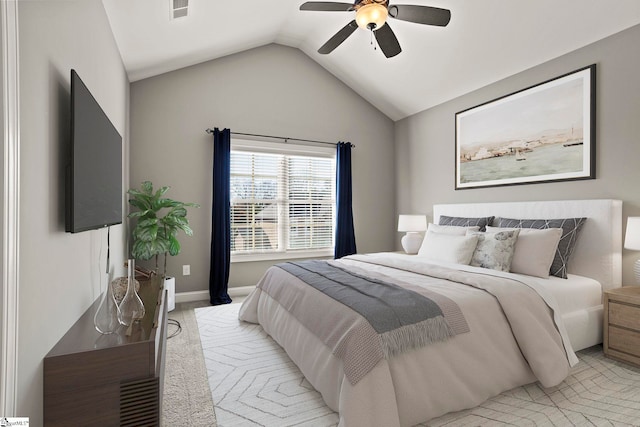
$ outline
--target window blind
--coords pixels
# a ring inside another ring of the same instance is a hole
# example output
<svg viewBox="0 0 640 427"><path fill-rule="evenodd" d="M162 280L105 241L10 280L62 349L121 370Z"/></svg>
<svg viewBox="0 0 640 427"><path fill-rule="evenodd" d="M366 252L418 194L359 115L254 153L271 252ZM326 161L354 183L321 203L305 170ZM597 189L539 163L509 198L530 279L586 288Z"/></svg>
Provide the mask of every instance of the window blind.
<svg viewBox="0 0 640 427"><path fill-rule="evenodd" d="M232 254L263 254L313 251L326 249L333 250L335 207L335 158L323 155L264 152L248 150L237 150L231 149L231 248Z"/></svg>

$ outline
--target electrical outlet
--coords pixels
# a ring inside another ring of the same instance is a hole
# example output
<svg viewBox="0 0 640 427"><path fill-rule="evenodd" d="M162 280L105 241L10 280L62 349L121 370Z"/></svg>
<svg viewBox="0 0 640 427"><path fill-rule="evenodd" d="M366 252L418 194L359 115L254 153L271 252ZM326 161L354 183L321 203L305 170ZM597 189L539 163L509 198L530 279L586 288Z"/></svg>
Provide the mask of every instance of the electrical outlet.
<svg viewBox="0 0 640 427"><path fill-rule="evenodd" d="M187 276L190 275L190 265L184 265L182 266L183 272L183 276Z"/></svg>

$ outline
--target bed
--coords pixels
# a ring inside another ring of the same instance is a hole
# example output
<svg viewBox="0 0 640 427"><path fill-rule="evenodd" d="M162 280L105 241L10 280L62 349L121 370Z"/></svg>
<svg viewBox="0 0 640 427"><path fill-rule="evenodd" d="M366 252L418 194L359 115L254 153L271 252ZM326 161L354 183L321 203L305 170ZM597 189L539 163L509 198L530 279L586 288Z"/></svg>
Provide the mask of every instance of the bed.
<svg viewBox="0 0 640 427"><path fill-rule="evenodd" d="M358 255L317 265L325 270L310 270L317 264L304 264L270 268L240 309L240 320L258 323L283 347L308 380L321 394L328 406L340 413L340 426L412 426L449 412L476 406L488 398L515 387L537 381L547 388L561 383L577 360L574 352L601 342L602 290L621 286L622 204L616 200L568 201L434 205L433 217L436 224L441 217L555 218L586 217L570 261L567 279L545 279L476 267L424 261L419 257L397 253ZM427 339L406 326L378 332L375 316L366 322L367 311L352 311L328 295L322 284L308 286L309 277L334 275L338 271L367 286L384 286L387 282L427 297L440 314L416 323L426 328ZM441 331L441 319L446 319L447 333ZM415 343L425 339L430 342L423 345Z"/></svg>

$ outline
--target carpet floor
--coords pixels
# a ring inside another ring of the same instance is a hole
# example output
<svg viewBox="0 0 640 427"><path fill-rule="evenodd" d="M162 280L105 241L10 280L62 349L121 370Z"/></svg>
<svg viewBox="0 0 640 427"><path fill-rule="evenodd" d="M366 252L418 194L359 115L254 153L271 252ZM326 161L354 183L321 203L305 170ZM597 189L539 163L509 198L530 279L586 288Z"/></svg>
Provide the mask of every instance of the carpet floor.
<svg viewBox="0 0 640 427"><path fill-rule="evenodd" d="M325 405L319 393L314 390L282 349L257 325L240 322L237 317L240 303L223 306L196 308L195 313L218 424L222 427L241 426L337 426L338 416ZM568 378L556 387L546 389L536 383L514 389L503 393L474 408L445 415L419 426L496 426L503 425L526 426L640 426L640 369L604 358L601 347L597 346L579 352L580 363L573 368Z"/></svg>

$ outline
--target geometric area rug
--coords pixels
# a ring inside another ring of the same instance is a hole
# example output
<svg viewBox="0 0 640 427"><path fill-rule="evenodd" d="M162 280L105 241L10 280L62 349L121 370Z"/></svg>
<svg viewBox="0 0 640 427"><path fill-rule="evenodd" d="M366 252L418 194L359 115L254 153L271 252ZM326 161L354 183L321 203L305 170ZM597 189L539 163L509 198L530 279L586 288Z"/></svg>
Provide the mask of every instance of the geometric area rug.
<svg viewBox="0 0 640 427"><path fill-rule="evenodd" d="M336 426L339 416L325 405L319 393L314 390L282 349L257 325L238 321L239 303L219 306L199 308L195 310L218 426L222 427L245 426ZM640 426L640 370L629 365L604 358L601 346L595 346L577 353L580 360L562 384L548 389L537 383L515 388L488 400L473 408L445 415L418 426L561 426Z"/></svg>

